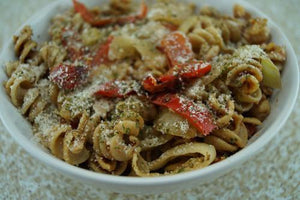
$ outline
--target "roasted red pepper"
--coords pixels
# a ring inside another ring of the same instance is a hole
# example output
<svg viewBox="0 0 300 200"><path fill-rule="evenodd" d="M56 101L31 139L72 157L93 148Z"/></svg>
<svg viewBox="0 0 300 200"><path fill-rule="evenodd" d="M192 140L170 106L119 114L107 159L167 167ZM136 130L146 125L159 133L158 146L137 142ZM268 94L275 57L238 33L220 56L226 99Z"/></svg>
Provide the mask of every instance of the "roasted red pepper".
<svg viewBox="0 0 300 200"><path fill-rule="evenodd" d="M76 0L73 0L73 3L75 11L81 14L82 17L85 21L94 26L104 26L113 23L113 20L111 19L100 19L87 9L85 5L81 3Z"/></svg>
<svg viewBox="0 0 300 200"><path fill-rule="evenodd" d="M178 26L171 23L165 22L167 23L162 23L162 25L171 31L176 31L178 28Z"/></svg>
<svg viewBox="0 0 300 200"><path fill-rule="evenodd" d="M106 39L108 40L103 44L101 45L93 58L92 62L92 66L96 66L102 64L106 64L110 62L109 58L108 57L108 56L110 45L114 38L112 37L114 36L110 36Z"/></svg>
<svg viewBox="0 0 300 200"><path fill-rule="evenodd" d="M199 78L211 71L211 66L209 63L205 63L201 61L197 61L195 60L188 63L182 64L180 68L179 74L180 78L184 79L188 79Z"/></svg>
<svg viewBox="0 0 300 200"><path fill-rule="evenodd" d="M74 89L79 86L85 83L87 79L88 70L88 66L76 66L69 64L61 64L55 67L50 71L49 80L57 84L59 88L70 90Z"/></svg>
<svg viewBox="0 0 300 200"><path fill-rule="evenodd" d="M115 98L120 98L124 97L124 94L121 93L118 87L115 82L109 82L107 83L106 83L100 86L96 93L94 94L97 95L104 97Z"/></svg>
<svg viewBox="0 0 300 200"><path fill-rule="evenodd" d="M148 11L148 8L146 4L144 3L146 2L142 2L142 5L141 3L139 14L131 16L127 16L121 17L116 19L116 23L121 25L129 23L134 23L135 21L144 19L147 15Z"/></svg>
<svg viewBox="0 0 300 200"><path fill-rule="evenodd" d="M122 25L128 23L133 23L138 20L140 20L146 17L148 11L148 7L147 6L144 2L141 4L140 13L136 14L138 15L129 16L125 16L117 18L109 18L101 19L96 16L90 11L87 9L85 5L81 3L76 0L73 0L73 3L75 11L81 14L82 17L85 21L94 26L103 26L113 24L118 24Z"/></svg>
<svg viewBox="0 0 300 200"><path fill-rule="evenodd" d="M180 84L180 81L186 81L194 78L198 78L201 77L207 73L211 70L211 65L207 63L204 63L200 61L192 61L189 63L181 64L181 66L173 68L165 75L162 76L156 79L156 78L151 75L147 76L142 82L143 88L147 91L151 93L155 93L160 92L167 90L167 89L172 90L176 89L176 86Z"/></svg>
<svg viewBox="0 0 300 200"><path fill-rule="evenodd" d="M195 60L191 45L186 37L182 33L178 32L172 32L163 39L161 43L161 49L166 55L169 61L170 69L166 74L156 79L152 76L148 76L144 79L142 84L145 90L151 93L161 92L167 89L171 90L176 88L176 87L180 81L187 81L194 78L200 78L211 70L211 64Z"/></svg>
<svg viewBox="0 0 300 200"><path fill-rule="evenodd" d="M168 108L173 111L180 115L189 121L199 132L205 136L210 134L216 127L213 117L209 110L206 107L195 104L194 102L188 99L181 97L180 98L177 94L167 93L168 94L163 94L155 97L152 99L152 103L161 106Z"/></svg>
<svg viewBox="0 0 300 200"><path fill-rule="evenodd" d="M76 36L73 35L73 31L71 35L67 40L66 36L63 40L63 45L67 48L68 56L72 61L79 60L83 61L84 65L82 66L76 66L62 63L50 71L50 75L49 77L51 81L57 84L60 88L67 89L74 89L82 84L87 81L88 77L88 73L92 66L93 67L102 64L107 64L109 61L108 56L109 46L114 37L109 36L106 42L100 46L98 50L90 63L88 60L83 60L84 58L85 52L80 49L76 48L74 42L77 42Z"/></svg>
<svg viewBox="0 0 300 200"><path fill-rule="evenodd" d="M161 41L161 48L162 50L166 55L169 61L170 67L173 67L179 64L182 64L190 61L194 59L194 54L190 43L186 36L179 32L173 32L169 34Z"/></svg>
<svg viewBox="0 0 300 200"><path fill-rule="evenodd" d="M138 84L136 82L120 81L112 81L110 82L105 83L101 85L100 85L99 89L94 94L97 96L99 96L111 98L123 98L129 95L135 94L139 92L138 91L137 87L134 87L134 83Z"/></svg>
<svg viewBox="0 0 300 200"><path fill-rule="evenodd" d="M178 78L176 76L172 75L166 75L162 76L157 79L151 75L148 75L143 81L143 88L147 91L151 93L154 93L161 92L167 89L168 88L176 88L176 83L178 80Z"/></svg>

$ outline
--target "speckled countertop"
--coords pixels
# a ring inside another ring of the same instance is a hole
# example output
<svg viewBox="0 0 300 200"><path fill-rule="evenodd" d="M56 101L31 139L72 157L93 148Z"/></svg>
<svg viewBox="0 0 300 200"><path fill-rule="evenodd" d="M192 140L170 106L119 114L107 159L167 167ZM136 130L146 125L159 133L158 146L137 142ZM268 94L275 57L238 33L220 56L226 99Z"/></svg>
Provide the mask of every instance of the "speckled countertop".
<svg viewBox="0 0 300 200"><path fill-rule="evenodd" d="M300 199L300 98L298 97L297 104L287 123L278 134L264 149L259 155L243 164L240 168L222 177L207 185L196 186L187 190L164 194L143 196L141 195L126 195L106 192L81 183L77 181L63 176L51 168L41 163L33 158L20 147L13 140L0 122L0 199L174 199L290 199ZM289 0L285 1L277 0L247 0L252 4L262 10L274 20L283 30L291 42L296 52L299 59L300 57L300 27L299 23L300 15L300 0ZM0 47L27 18L44 6L51 2L51 0L0 0Z"/></svg>

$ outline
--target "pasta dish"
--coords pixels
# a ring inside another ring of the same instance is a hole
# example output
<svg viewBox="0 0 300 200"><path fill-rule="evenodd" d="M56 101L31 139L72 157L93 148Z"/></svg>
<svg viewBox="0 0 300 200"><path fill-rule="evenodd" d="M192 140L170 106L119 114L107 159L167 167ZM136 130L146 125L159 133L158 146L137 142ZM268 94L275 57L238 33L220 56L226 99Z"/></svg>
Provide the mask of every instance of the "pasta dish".
<svg viewBox="0 0 300 200"><path fill-rule="evenodd" d="M199 9L195 5L181 1L171 0L158 0L151 2L128 0L111 0L106 4L93 7L86 6L78 0L73 0L73 8L54 16L49 26L49 39L41 44L33 40L33 31L30 26L25 26L18 35L13 37L15 54L17 59L6 64L6 71L8 78L4 86L12 102L32 125L34 137L55 156L72 165L105 174L146 177L176 174L202 168L223 160L246 146L248 141L257 131L270 112L270 98L274 89L281 89L281 73L287 56L284 48L272 42L266 19L254 17L240 5L233 6L233 16L226 15L212 7L204 6Z"/></svg>

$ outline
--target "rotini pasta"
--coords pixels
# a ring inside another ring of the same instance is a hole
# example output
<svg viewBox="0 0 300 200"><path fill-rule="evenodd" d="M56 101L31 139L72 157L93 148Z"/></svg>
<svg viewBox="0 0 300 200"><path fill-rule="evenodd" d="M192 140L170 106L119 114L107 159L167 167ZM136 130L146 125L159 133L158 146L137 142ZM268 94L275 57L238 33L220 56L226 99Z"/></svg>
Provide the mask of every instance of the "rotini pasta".
<svg viewBox="0 0 300 200"><path fill-rule="evenodd" d="M47 68L51 69L57 65L63 62L67 54L65 50L60 48L59 46L54 43L55 44L45 44L40 50L41 56Z"/></svg>
<svg viewBox="0 0 300 200"><path fill-rule="evenodd" d="M158 0L149 6L143 2L139 5L134 1L119 1L111 0L109 4L102 7L88 8L77 0L73 0L74 8L54 17L49 30L50 40L40 44L33 40L33 32L29 26L25 26L18 36L14 37L14 50L18 60L6 63L6 71L8 78L4 86L12 102L32 124L35 136L54 156L71 164L101 173L126 176L154 176L169 175L203 168L221 160L246 146L249 138L254 135L271 111L269 100L273 90L281 87L280 73L284 68L286 53L284 48L270 41L270 33L266 19L254 18L240 4L233 7L233 16L226 15L211 7L204 7L197 13L194 5L172 0Z"/></svg>
<svg viewBox="0 0 300 200"><path fill-rule="evenodd" d="M14 41L15 47L14 46L15 54L19 57L19 61L23 63L26 59L28 59L30 53L32 53L37 46L37 43L31 39L32 33L32 31L30 27L29 26L25 26L22 31L19 37L17 36L14 37Z"/></svg>

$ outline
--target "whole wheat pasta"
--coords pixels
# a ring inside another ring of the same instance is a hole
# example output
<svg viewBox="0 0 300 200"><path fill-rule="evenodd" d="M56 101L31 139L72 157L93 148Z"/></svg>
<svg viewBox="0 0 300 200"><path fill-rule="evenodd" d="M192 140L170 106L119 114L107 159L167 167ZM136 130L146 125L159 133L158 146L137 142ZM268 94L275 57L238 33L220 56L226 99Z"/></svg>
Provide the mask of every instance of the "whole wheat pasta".
<svg viewBox="0 0 300 200"><path fill-rule="evenodd" d="M11 101L32 124L35 137L55 156L70 164L100 173L127 176L157 176L174 174L206 167L244 148L271 111L270 98L274 88L280 88L281 83L280 74L287 56L284 48L270 41L270 33L266 19L254 18L241 5L234 5L232 17L210 7L204 7L197 11L195 5L173 0L158 0L148 5L144 2L111 0L106 6L88 8L77 0L73 0L74 7L54 17L49 28L50 39L40 44L34 41L34 32L29 26L25 26L18 36L14 37L14 49L17 60L6 63L7 80L4 86Z"/></svg>

